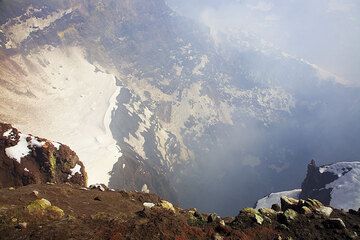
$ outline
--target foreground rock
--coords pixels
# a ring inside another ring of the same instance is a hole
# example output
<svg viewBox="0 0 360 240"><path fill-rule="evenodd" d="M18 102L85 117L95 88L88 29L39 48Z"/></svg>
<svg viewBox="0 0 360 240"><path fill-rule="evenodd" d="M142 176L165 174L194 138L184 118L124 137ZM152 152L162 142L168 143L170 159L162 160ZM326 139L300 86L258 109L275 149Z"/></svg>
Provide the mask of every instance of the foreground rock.
<svg viewBox="0 0 360 240"><path fill-rule="evenodd" d="M77 155L67 146L41 138L26 134L20 132L9 124L0 123L0 187L16 187L30 184L45 183L49 182L54 183L63 183L67 182L84 186L86 185L87 177L83 163L79 159Z"/></svg>
<svg viewBox="0 0 360 240"><path fill-rule="evenodd" d="M11 190L7 188L0 189L0 239L12 240L19 239L127 239L174 239L178 240L193 239L260 239L264 240L283 239L332 239L336 240L349 239L357 239L360 232L360 212L353 210L349 213L334 209L329 217L317 211L323 207L322 203L312 200L283 199L281 209L261 209L257 210L250 208L242 209L237 217L221 217L214 213L208 214L199 212L195 209L185 210L177 207L153 194L135 192L113 191L108 189L100 190L98 188L86 189L77 185L61 184L44 184L40 185L30 185ZM308 213L302 213L300 206L304 205L308 206ZM284 203L291 202L290 206ZM35 190L38 194L34 195Z"/></svg>

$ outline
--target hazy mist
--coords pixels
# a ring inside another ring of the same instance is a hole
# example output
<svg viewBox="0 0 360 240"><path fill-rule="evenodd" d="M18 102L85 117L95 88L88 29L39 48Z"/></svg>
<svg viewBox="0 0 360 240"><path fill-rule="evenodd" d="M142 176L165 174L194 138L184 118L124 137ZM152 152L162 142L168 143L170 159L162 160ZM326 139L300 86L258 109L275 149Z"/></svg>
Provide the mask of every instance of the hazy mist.
<svg viewBox="0 0 360 240"><path fill-rule="evenodd" d="M180 1L168 0L168 4L181 14L198 20L217 31L225 31L229 28L240 29L257 35L269 43L292 55L305 59L337 75L345 81L360 85L360 2L355 0L282 0L278 1L272 0L255 1L245 0L190 0Z"/></svg>

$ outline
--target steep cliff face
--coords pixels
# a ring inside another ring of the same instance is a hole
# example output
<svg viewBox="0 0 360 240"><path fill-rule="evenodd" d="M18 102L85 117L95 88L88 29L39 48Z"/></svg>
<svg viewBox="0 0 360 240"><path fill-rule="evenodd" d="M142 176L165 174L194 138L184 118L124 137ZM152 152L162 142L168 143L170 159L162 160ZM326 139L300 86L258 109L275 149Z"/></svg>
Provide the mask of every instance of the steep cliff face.
<svg viewBox="0 0 360 240"><path fill-rule="evenodd" d="M317 164L312 160L310 164L308 166L306 177L303 182L301 187L302 189L302 193L301 191L300 197L309 197L321 200L324 204L330 205L332 188L326 188L326 185L329 184L339 178L336 174L329 172L321 172L319 167L315 165Z"/></svg>
<svg viewBox="0 0 360 240"><path fill-rule="evenodd" d="M14 128L9 124L0 123L0 187L17 187L31 184L52 183L63 183L68 182L82 186L86 186L87 178L84 165L73 151L67 146L56 142L52 142L48 140L19 132L16 128Z"/></svg>

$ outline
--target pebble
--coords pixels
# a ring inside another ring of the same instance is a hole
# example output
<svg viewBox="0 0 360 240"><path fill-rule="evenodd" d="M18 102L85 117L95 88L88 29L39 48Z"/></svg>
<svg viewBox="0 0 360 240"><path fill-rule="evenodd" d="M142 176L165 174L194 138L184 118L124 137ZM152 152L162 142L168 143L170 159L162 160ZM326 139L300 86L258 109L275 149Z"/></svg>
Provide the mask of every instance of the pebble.
<svg viewBox="0 0 360 240"><path fill-rule="evenodd" d="M27 227L27 223L26 222L22 222L18 224L15 226L17 229L26 229Z"/></svg>

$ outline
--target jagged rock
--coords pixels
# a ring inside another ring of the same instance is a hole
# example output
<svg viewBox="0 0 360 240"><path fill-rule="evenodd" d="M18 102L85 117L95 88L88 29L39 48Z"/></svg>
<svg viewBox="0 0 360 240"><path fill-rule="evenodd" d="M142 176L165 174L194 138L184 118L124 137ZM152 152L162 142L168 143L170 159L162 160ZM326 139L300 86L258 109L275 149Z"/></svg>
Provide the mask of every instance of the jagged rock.
<svg viewBox="0 0 360 240"><path fill-rule="evenodd" d="M224 220L220 220L219 223L220 226L226 226L226 224Z"/></svg>
<svg viewBox="0 0 360 240"><path fill-rule="evenodd" d="M207 217L207 221L208 223L212 223L220 219L218 215L216 213L212 213L208 215L210 216Z"/></svg>
<svg viewBox="0 0 360 240"><path fill-rule="evenodd" d="M302 205L306 206L311 209L314 210L318 209L324 206L321 202L315 199L307 199Z"/></svg>
<svg viewBox="0 0 360 240"><path fill-rule="evenodd" d="M301 214L307 215L312 213L312 210L306 206L302 206L299 212Z"/></svg>
<svg viewBox="0 0 360 240"><path fill-rule="evenodd" d="M176 211L172 203L169 202L165 200L163 200L160 202L160 206L165 209L171 211L175 213Z"/></svg>
<svg viewBox="0 0 360 240"><path fill-rule="evenodd" d="M298 203L299 205L299 200L297 199L292 198L284 196L280 198L281 204L281 209L282 211L286 211L288 209L292 209L294 210L299 209Z"/></svg>
<svg viewBox="0 0 360 240"><path fill-rule="evenodd" d="M346 226L342 219L338 218L329 218L331 219L326 219L323 223L323 224L326 228L335 229L345 229L346 227Z"/></svg>
<svg viewBox="0 0 360 240"><path fill-rule="evenodd" d="M315 212L326 217L330 217L330 216L333 211L334 210L330 207L329 207L321 206L323 207L318 208L314 211L317 211Z"/></svg>
<svg viewBox="0 0 360 240"><path fill-rule="evenodd" d="M243 208L245 209L241 210L239 215L244 215L251 218L252 220L261 225L264 221L264 219L261 215L256 209L250 208Z"/></svg>
<svg viewBox="0 0 360 240"><path fill-rule="evenodd" d="M302 191L299 197L305 199L310 198L317 199L326 205L330 205L331 196L330 195L332 189L327 189L325 186L338 178L335 174L327 172L320 172L319 168L313 159L308 165L307 174L302 184Z"/></svg>
<svg viewBox="0 0 360 240"><path fill-rule="evenodd" d="M268 208L262 208L258 210L260 211L259 212L264 216L271 218L275 218L277 214L275 210Z"/></svg>
<svg viewBox="0 0 360 240"><path fill-rule="evenodd" d="M21 186L32 184L38 184L50 182L55 183L63 183L68 182L84 186L86 185L87 177L84 166L75 153L67 146L55 143L48 140L30 135L24 134L20 132L9 124L0 123L0 187Z"/></svg>

